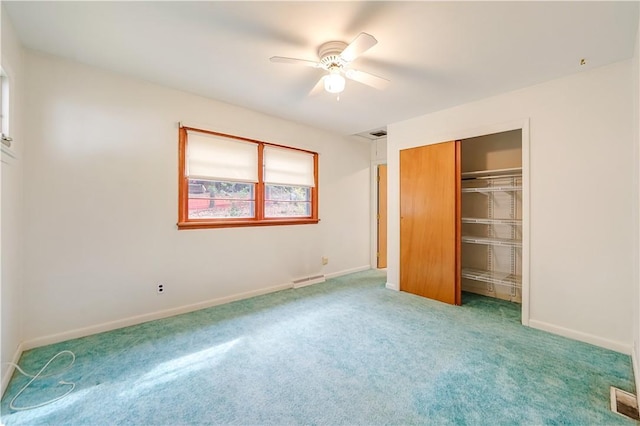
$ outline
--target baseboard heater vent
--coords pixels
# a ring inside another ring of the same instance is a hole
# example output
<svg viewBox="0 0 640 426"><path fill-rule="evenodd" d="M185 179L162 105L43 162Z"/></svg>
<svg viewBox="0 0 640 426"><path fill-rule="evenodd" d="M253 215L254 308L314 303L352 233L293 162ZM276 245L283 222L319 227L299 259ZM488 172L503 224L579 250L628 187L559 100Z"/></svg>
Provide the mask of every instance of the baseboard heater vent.
<svg viewBox="0 0 640 426"><path fill-rule="evenodd" d="M616 413L637 421L640 420L637 397L635 395L614 387L610 387L611 403L611 410Z"/></svg>
<svg viewBox="0 0 640 426"><path fill-rule="evenodd" d="M325 282L325 275L317 275L315 276L307 277L298 279L293 281L293 288L299 288L318 283Z"/></svg>

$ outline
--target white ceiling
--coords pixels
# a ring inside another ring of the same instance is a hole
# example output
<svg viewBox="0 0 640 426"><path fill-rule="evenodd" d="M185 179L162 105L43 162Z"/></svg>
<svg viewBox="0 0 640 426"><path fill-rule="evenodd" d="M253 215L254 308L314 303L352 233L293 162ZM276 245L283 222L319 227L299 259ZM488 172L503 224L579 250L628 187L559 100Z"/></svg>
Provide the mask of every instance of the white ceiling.
<svg viewBox="0 0 640 426"><path fill-rule="evenodd" d="M638 2L213 2L151 1L143 2L1 2L26 47L288 119L347 135L385 127L387 124L632 57L638 22ZM324 93L311 97L306 96L321 76L322 70L269 62L271 55L317 60L317 47L329 40L351 42L362 30L375 36L379 43L353 62L355 68L391 79L391 84L384 92L350 81L340 98ZM578 64L583 57L587 65Z"/></svg>

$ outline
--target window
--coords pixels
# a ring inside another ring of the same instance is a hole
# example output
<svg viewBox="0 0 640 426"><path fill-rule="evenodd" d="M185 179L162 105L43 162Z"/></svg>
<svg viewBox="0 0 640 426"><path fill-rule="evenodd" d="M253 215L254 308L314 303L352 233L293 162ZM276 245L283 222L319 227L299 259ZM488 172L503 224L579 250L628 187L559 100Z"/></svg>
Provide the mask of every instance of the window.
<svg viewBox="0 0 640 426"><path fill-rule="evenodd" d="M318 222L318 199L317 180L318 154L314 152L281 146L265 142L188 127L179 127L179 212L178 229L220 227L306 224Z"/></svg>
<svg viewBox="0 0 640 426"><path fill-rule="evenodd" d="M266 218L283 217L311 217L312 203L311 188L315 187L314 169L315 155L281 147L265 146L263 153L265 193L265 208L264 213Z"/></svg>
<svg viewBox="0 0 640 426"><path fill-rule="evenodd" d="M9 83L7 75L1 68L0 70L0 125L1 141L5 146L10 147L12 139L9 136Z"/></svg>

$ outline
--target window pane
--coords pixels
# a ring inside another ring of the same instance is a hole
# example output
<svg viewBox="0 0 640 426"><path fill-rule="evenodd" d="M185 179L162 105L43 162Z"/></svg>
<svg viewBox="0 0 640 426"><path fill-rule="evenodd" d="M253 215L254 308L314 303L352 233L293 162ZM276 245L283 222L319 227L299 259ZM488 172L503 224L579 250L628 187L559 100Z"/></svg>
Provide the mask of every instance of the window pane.
<svg viewBox="0 0 640 426"><path fill-rule="evenodd" d="M255 209L254 184L241 182L216 181L189 179L188 212L189 219L224 218L251 218L255 217Z"/></svg>
<svg viewBox="0 0 640 426"><path fill-rule="evenodd" d="M5 136L9 136L9 83L8 78L5 72L0 68L0 132Z"/></svg>
<svg viewBox="0 0 640 426"><path fill-rule="evenodd" d="M280 217L311 217L311 191L309 187L272 185L265 185L265 217L269 218Z"/></svg>

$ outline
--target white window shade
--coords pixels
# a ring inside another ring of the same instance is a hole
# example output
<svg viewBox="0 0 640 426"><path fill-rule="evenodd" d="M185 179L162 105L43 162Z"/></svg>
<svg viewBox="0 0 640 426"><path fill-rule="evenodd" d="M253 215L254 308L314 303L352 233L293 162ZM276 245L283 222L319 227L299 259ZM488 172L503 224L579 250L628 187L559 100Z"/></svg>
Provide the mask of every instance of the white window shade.
<svg viewBox="0 0 640 426"><path fill-rule="evenodd" d="M186 175L191 179L200 179L230 181L253 182L258 182L258 148L257 144L196 132L188 131L187 148L187 166Z"/></svg>
<svg viewBox="0 0 640 426"><path fill-rule="evenodd" d="M274 185L283 185L313 187L315 186L314 169L314 155L309 153L295 150L265 146L264 151L264 183Z"/></svg>

